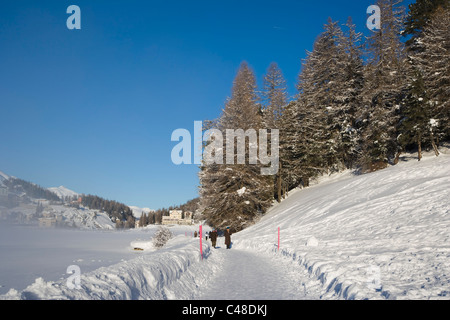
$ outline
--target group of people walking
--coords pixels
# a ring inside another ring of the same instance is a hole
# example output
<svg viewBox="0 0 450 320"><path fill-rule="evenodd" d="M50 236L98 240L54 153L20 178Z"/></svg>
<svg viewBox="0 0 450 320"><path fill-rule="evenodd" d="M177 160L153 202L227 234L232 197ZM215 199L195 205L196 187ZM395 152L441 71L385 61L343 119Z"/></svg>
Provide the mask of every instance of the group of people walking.
<svg viewBox="0 0 450 320"><path fill-rule="evenodd" d="M224 232L225 242L227 249L230 249L231 247L231 231L229 227L227 227ZM218 230L216 229L212 230L214 231L209 232L209 237L211 240L213 247L216 248L217 241L218 235ZM208 240L208 235L207 238Z"/></svg>

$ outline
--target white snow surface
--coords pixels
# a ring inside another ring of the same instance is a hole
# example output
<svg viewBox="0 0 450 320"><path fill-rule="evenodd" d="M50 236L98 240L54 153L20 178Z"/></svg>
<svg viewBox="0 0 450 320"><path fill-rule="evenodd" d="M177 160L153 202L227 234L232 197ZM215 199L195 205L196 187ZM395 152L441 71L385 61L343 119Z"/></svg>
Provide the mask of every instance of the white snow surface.
<svg viewBox="0 0 450 320"><path fill-rule="evenodd" d="M241 196L245 193L246 189L246 187L242 187L241 189L237 190L238 195Z"/></svg>
<svg viewBox="0 0 450 320"><path fill-rule="evenodd" d="M83 244L64 240L73 236L74 231L60 230L61 241L53 253L54 243L24 240L19 232L0 233L0 271L1 299L272 299L450 299L450 154L443 153L438 158L427 154L420 162L411 160L374 173L356 176L349 171L321 179L311 187L291 192L288 198L272 207L261 220L243 231L232 235L232 247L229 251L223 244L223 238L219 238L217 248L212 248L209 241L202 240L203 260L199 253L199 239L190 235L198 226L170 227L175 236L162 250L155 250L148 243L156 227L121 232L113 231L82 231ZM69 289L65 272L69 264L81 265L81 289ZM8 282L21 263L31 264L18 271L34 277L34 282L21 287ZM93 260L102 260L91 268L82 263L88 259L76 250L89 251ZM33 271L40 262L47 275ZM136 252L131 249L136 245L145 246L144 251ZM280 228L280 250L278 251L278 228ZM99 240L103 234L112 242ZM49 271L56 262L60 266ZM114 259L105 258L109 253ZM142 240L142 232L148 232ZM63 262L61 256L69 259Z"/></svg>
<svg viewBox="0 0 450 320"><path fill-rule="evenodd" d="M410 161L373 173L354 177L350 173L338 175L338 180L333 179L303 190L298 190L282 203L277 205L257 224L245 230L235 237L235 246L275 255L276 228L281 227L281 239L279 256L296 262L309 272L310 277L320 280L322 286L321 299L450 299L450 156L442 153L440 157L428 156L421 161Z"/></svg>
<svg viewBox="0 0 450 320"><path fill-rule="evenodd" d="M63 186L58 186L60 187L54 187L48 188L48 190L56 194L59 198L63 199L66 197L72 197L80 195L78 193Z"/></svg>
<svg viewBox="0 0 450 320"><path fill-rule="evenodd" d="M50 229L27 226L23 226L0 224L0 299L109 299L136 298L135 293L129 296L123 291L136 290L134 281L141 281L131 278L125 282L115 281L114 275L119 277L118 273L130 273L130 276L136 276L157 259L161 265L167 264L167 268L161 269L161 276L166 277L171 281L173 275L164 273L177 267L171 259L179 254L181 260L185 260L184 251L195 251L198 258L198 248L187 247L167 254L163 252L170 251L181 244L196 243L192 235L199 226L174 226L170 228L175 237L165 249L157 252L151 244L153 235L158 230L158 226L149 226L144 228L124 230ZM88 291L78 290L68 290L67 281L70 275L66 273L67 268L73 265L79 266L81 271L81 285L85 284ZM103 282L104 289L108 290L117 287L117 293L103 294L95 294L101 282L93 280L104 275L111 278L111 283ZM143 266L136 271L132 271L141 261ZM135 247L144 248L145 252L134 251ZM159 276L159 270L156 263L155 277ZM159 294L148 297L163 298Z"/></svg>

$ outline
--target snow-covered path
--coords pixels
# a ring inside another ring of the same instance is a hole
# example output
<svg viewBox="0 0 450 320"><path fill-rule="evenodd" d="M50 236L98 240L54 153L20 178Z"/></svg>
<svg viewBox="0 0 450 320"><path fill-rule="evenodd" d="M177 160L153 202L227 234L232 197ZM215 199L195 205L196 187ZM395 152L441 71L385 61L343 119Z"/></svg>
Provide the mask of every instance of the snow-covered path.
<svg viewBox="0 0 450 320"><path fill-rule="evenodd" d="M305 298L304 293L299 290L283 276L270 259L250 252L236 249L232 250L221 249L219 252L212 253L221 256L220 259L223 264L220 271L210 284L199 297L200 300L218 299L229 300L241 300L288 299L292 299Z"/></svg>
<svg viewBox="0 0 450 320"><path fill-rule="evenodd" d="M306 292L304 283L299 276L299 270L295 270L295 266L288 266L285 261L263 254L240 248L232 248L228 251L224 244L219 244L217 249L212 249L211 255L204 262L204 268L215 268L214 276L205 288L200 288L197 299L204 300L284 300L313 299L318 298Z"/></svg>

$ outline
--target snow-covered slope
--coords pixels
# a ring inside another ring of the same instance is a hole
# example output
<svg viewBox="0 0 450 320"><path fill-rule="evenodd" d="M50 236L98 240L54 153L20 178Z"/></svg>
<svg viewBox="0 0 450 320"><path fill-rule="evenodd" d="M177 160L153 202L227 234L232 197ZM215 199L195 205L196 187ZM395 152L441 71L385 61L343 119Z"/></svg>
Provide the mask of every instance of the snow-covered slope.
<svg viewBox="0 0 450 320"><path fill-rule="evenodd" d="M0 172L0 182L5 181L3 180L8 180L9 178L10 177L1 171Z"/></svg>
<svg viewBox="0 0 450 320"><path fill-rule="evenodd" d="M37 203L44 203L44 209L45 213L59 219L58 226L65 227L74 227L84 229L115 229L115 223L111 221L107 213L83 207L76 208L60 204L50 204L44 201L33 200L33 202L27 203L23 203L18 206L11 208L0 207L0 223L6 222L11 223L33 225L37 226L38 224L39 218L35 216Z"/></svg>
<svg viewBox="0 0 450 320"><path fill-rule="evenodd" d="M63 186L58 186L60 187L52 187L47 189L58 195L59 198L64 199L67 197L71 197L78 196L78 193L67 188Z"/></svg>
<svg viewBox="0 0 450 320"><path fill-rule="evenodd" d="M308 270L311 277L319 279L323 285L323 298L334 298L359 299L366 298L417 299L440 298L449 299L450 295L450 155L443 153L440 157L428 156L421 161L409 161L375 173L358 176L343 175L336 181L325 182L307 189L297 191L280 204L276 205L260 222L234 236L235 247L276 254L277 250L278 226L280 229L280 256L294 261Z"/></svg>
<svg viewBox="0 0 450 320"><path fill-rule="evenodd" d="M78 228L85 229L114 229L116 225L112 222L107 213L96 210L80 207L79 209L65 206L63 205L53 205L49 207L51 208L55 214L60 214L63 218L67 226L74 226Z"/></svg>
<svg viewBox="0 0 450 320"><path fill-rule="evenodd" d="M75 208L68 205L68 203L62 204L55 204L50 201L39 199L35 199L31 197L25 197L14 206L7 206L0 202L0 221L23 224L34 225L38 225L38 219L43 216L36 216L36 212L38 204L43 205L43 210L46 215L50 215L57 218L62 218L58 222L58 226L72 227L76 227L84 229L114 229L115 225L107 214L98 210L90 209L82 206ZM62 200L67 200L66 197L72 198L80 194L63 186L58 187L48 188L48 190L53 192ZM0 183L5 180L11 177L0 171Z"/></svg>

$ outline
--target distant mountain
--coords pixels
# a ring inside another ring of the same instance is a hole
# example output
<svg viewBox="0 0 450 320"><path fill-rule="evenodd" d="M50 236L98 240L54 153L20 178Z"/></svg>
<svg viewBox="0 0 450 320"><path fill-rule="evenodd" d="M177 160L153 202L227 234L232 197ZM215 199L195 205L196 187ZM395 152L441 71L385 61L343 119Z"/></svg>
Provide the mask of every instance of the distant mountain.
<svg viewBox="0 0 450 320"><path fill-rule="evenodd" d="M8 180L9 178L10 177L1 171L0 172L0 182L5 181L3 180Z"/></svg>
<svg viewBox="0 0 450 320"><path fill-rule="evenodd" d="M45 189L35 184L19 179L10 176L1 171L0 172L0 183L3 184L9 184L5 181L9 180L10 181L16 180L16 183L12 182L10 183L10 187L11 187L16 184L21 184L21 187L25 187L23 185L32 187ZM47 190L55 194L62 200L63 200L67 197L71 197L80 195L78 193L67 188L63 186L58 187L46 188L46 190ZM34 194L30 194L31 197Z"/></svg>
<svg viewBox="0 0 450 320"><path fill-rule="evenodd" d="M9 179L3 179L6 177L2 176L3 180L0 182L7 187L9 191L19 197L25 194L29 197L33 199L44 199L52 201L59 201L60 199L55 193L34 183L30 182L18 178L12 177L7 178Z"/></svg>
<svg viewBox="0 0 450 320"><path fill-rule="evenodd" d="M7 202L1 203L0 220L4 219L13 222L36 224L41 217L44 210L46 215L55 212L62 216L62 225L69 226L103 228L117 227L120 228L133 228L135 225L135 218L132 211L128 206L113 200L107 200L97 196L78 193L63 186L47 188L42 187L34 183L10 176L0 171L0 185L7 187L10 196ZM76 204L70 203L73 197L82 197L81 202ZM37 205L44 203L42 209L38 209ZM145 212L151 209L138 209ZM105 221L98 220L103 219L107 217Z"/></svg>
<svg viewBox="0 0 450 320"><path fill-rule="evenodd" d="M52 187L47 189L50 191L51 191L57 195L58 195L59 198L63 199L67 197L78 197L79 194L78 193L67 188L63 186L58 186L60 187Z"/></svg>
<svg viewBox="0 0 450 320"><path fill-rule="evenodd" d="M139 218L141 217L142 213L144 213L148 214L150 212L154 212L155 210L148 208L142 208L135 206L128 206L132 211L134 217Z"/></svg>

